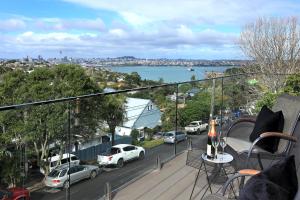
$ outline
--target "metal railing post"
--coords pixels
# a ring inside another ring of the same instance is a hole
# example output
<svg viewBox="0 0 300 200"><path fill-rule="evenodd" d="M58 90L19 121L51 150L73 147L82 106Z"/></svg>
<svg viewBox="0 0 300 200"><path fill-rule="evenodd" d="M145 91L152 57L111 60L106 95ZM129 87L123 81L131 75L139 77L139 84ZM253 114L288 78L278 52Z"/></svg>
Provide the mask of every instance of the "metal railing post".
<svg viewBox="0 0 300 200"><path fill-rule="evenodd" d="M190 151L192 150L192 141L190 137L188 140L188 143L187 150Z"/></svg>
<svg viewBox="0 0 300 200"><path fill-rule="evenodd" d="M160 156L158 154L157 159L157 169L156 170L160 171L162 167Z"/></svg>
<svg viewBox="0 0 300 200"><path fill-rule="evenodd" d="M176 86L176 98L175 113L175 134L174 138L175 136L174 141L174 154L176 157L177 149L176 150L177 143L176 134L178 130L178 89L179 85L177 83Z"/></svg>
<svg viewBox="0 0 300 200"><path fill-rule="evenodd" d="M105 200L111 200L112 198L111 190L111 186L109 182L106 182L105 191L104 190L105 194Z"/></svg>
<svg viewBox="0 0 300 200"><path fill-rule="evenodd" d="M214 113L215 100L214 102L215 98L214 100L215 96L215 77L213 77L212 82L213 80L212 84L212 88L211 101L210 117L210 120L212 120Z"/></svg>
<svg viewBox="0 0 300 200"><path fill-rule="evenodd" d="M224 79L222 76L221 81L221 119L220 124L221 122L220 129L220 134L223 134L223 108L224 98L223 100L224 94Z"/></svg>
<svg viewBox="0 0 300 200"><path fill-rule="evenodd" d="M68 158L69 160L68 165L69 170L71 166L70 158L70 156L71 150L70 152L71 144L71 109L70 100L68 103L68 150L67 148L68 152ZM69 188L68 186L67 191L67 195L66 199L69 200L70 200L70 173L68 173Z"/></svg>

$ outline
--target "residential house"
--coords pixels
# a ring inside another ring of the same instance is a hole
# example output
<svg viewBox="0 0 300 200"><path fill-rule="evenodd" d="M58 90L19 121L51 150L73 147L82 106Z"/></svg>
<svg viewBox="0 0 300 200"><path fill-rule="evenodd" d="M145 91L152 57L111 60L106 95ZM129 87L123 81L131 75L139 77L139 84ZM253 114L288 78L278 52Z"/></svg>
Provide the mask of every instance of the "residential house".
<svg viewBox="0 0 300 200"><path fill-rule="evenodd" d="M148 128L153 128L159 125L161 125L161 112L159 108L150 100L149 99L131 98L127 98L126 101L125 108L126 112L125 117L126 115L125 121L124 121L122 126L120 126L116 127L116 134L123 136L125 135L129 136L130 135L132 130L136 129L140 131L140 137L145 137L143 130L147 127Z"/></svg>

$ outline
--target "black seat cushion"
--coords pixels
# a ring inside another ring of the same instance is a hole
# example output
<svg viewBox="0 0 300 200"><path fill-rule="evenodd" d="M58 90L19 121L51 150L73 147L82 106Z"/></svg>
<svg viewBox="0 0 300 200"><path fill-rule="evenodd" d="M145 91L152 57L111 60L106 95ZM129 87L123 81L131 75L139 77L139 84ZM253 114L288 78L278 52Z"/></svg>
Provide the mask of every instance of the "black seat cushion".
<svg viewBox="0 0 300 200"><path fill-rule="evenodd" d="M257 117L255 124L255 126L249 138L251 142L254 142L260 135L261 134L265 132L282 132L284 124L284 117L282 111L274 112L265 106L263 106ZM257 146L261 147L263 149L272 153L276 152L278 148L279 140L279 138L275 137L269 137L271 138L267 138L263 139L257 143Z"/></svg>
<svg viewBox="0 0 300 200"><path fill-rule="evenodd" d="M287 158L273 165L273 166L250 178L245 185L240 194L239 199L244 200L293 200L297 193L298 187L298 183L294 155Z"/></svg>

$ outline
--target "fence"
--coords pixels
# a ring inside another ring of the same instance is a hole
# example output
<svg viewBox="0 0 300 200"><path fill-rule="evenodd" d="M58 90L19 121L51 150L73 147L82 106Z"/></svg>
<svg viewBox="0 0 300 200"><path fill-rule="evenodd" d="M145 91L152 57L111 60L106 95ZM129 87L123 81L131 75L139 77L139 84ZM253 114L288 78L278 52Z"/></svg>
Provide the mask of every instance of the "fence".
<svg viewBox="0 0 300 200"><path fill-rule="evenodd" d="M107 142L109 143L102 143L88 148L79 150L73 153L74 154L82 161L89 161L97 159L97 155L104 153L108 150L107 149L111 148L111 142ZM115 140L115 144L131 144L132 142L132 138L128 136L121 136L123 137L119 137Z"/></svg>

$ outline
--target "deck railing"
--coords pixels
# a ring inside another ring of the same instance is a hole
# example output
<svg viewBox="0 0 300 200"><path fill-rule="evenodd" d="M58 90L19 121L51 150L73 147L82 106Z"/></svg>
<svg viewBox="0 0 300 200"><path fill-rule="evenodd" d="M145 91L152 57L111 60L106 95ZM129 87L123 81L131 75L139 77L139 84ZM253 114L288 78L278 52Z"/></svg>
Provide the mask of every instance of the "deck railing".
<svg viewBox="0 0 300 200"><path fill-rule="evenodd" d="M187 141L191 141L193 145L203 149L206 149L206 132L195 130L195 135L188 135L188 140L172 144L162 144L161 139L152 140L154 133L172 131L186 133L184 128L192 121L202 120L205 124L212 118L216 118L219 124L218 131L223 131L237 118L244 115L255 115L263 104L271 104L277 94L268 92L260 78L261 75L253 74L234 74L229 76L215 77L207 79L149 86L106 93L86 94L86 95L12 105L7 105L0 107L0 141L2 146L1 153L0 177L2 188L17 185L31 190L31 199L81 199L85 198L96 199L103 196L107 181L114 190L125 183L156 168L158 162L165 162L185 150L189 146ZM66 153L70 153L78 156L82 163L86 164L97 165L96 156L104 152L111 147L112 136L108 126L115 123L116 127L115 143L123 143L141 145L145 145L146 155L143 160L129 162L122 168L105 168L93 181L82 181L73 185L64 191L43 186L44 175L40 173L40 167L48 164L49 158L55 154L62 155ZM292 92L282 87L277 93L284 92ZM285 80L289 75L277 75ZM123 101L121 108L115 105ZM123 120L117 118L121 112ZM129 134L133 129L135 134ZM110 101L111 104L103 104ZM106 107L110 105L117 107Z"/></svg>

